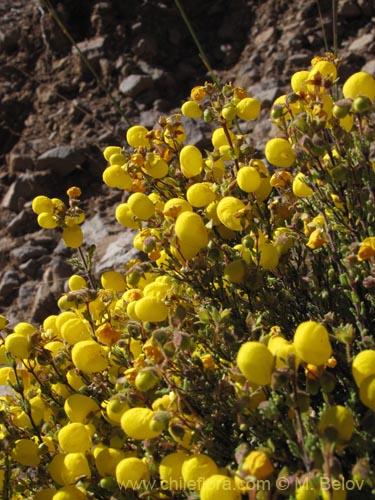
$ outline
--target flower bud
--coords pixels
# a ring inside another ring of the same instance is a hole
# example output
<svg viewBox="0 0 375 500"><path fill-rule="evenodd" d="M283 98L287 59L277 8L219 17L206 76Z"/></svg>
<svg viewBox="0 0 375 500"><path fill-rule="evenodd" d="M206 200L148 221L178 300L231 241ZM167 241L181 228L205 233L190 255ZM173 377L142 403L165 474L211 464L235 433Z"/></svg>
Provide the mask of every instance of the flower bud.
<svg viewBox="0 0 375 500"><path fill-rule="evenodd" d="M371 100L366 96L359 96L354 99L352 107L352 110L357 113L364 113L370 110L372 105Z"/></svg>

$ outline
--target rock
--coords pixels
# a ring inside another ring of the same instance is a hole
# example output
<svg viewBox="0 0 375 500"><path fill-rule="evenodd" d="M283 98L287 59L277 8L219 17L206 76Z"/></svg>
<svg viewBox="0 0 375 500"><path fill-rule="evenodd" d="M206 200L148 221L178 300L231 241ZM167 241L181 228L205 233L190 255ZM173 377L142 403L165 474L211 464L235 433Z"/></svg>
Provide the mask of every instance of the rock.
<svg viewBox="0 0 375 500"><path fill-rule="evenodd" d="M19 274L16 270L8 269L4 273L0 281L0 302L6 302L8 298L12 293L16 291L20 283Z"/></svg>
<svg viewBox="0 0 375 500"><path fill-rule="evenodd" d="M31 320L36 323L43 322L46 317L50 314L57 313L58 309L56 304L57 298L53 292L51 285L53 283L54 275L52 268L48 268L43 275L42 282L38 284L38 286L34 292L34 298L33 303L30 309Z"/></svg>
<svg viewBox="0 0 375 500"><path fill-rule="evenodd" d="M29 278L33 279L40 278L41 271L43 266L49 262L49 256L45 254L36 260L37 259L30 259L23 263L19 265L19 269L23 274Z"/></svg>
<svg viewBox="0 0 375 500"><path fill-rule="evenodd" d="M35 246L29 243L22 246L18 248L13 249L10 253L11 260L16 264L20 264L25 262L29 260L33 260L38 258L43 255L47 254L50 251L45 246L41 246L37 245Z"/></svg>
<svg viewBox="0 0 375 500"><path fill-rule="evenodd" d="M135 258L139 253L133 246L134 231L128 230L125 229L123 232L116 236L114 240L106 246L105 253L95 265L95 270L97 273L101 273L109 269L118 268L122 265L126 264L129 260Z"/></svg>
<svg viewBox="0 0 375 500"><path fill-rule="evenodd" d="M361 14L361 9L358 4L358 2L355 2L351 0L345 0L338 3L338 15L344 18L348 18L351 19L359 17Z"/></svg>
<svg viewBox="0 0 375 500"><path fill-rule="evenodd" d="M38 285L32 282L27 282L29 283L24 283L20 286L17 299L17 305L20 311L25 311L30 310L34 302L36 293L37 293Z"/></svg>
<svg viewBox="0 0 375 500"><path fill-rule="evenodd" d="M47 151L38 157L36 161L36 168L40 170L49 170L58 175L65 176L74 171L78 166L84 162L85 158L84 154L74 146L58 146Z"/></svg>
<svg viewBox="0 0 375 500"><path fill-rule="evenodd" d="M373 59L369 61L361 68L361 71L364 71L369 73L375 77L375 59Z"/></svg>
<svg viewBox="0 0 375 500"><path fill-rule="evenodd" d="M77 43L77 47L73 47L72 50L73 54L79 54L79 51L86 56L89 61L94 57L96 57L100 54L103 54L104 49L107 38L104 36L96 36L96 37Z"/></svg>
<svg viewBox="0 0 375 500"><path fill-rule="evenodd" d="M207 136L207 132L209 129L206 125L201 122L197 122L196 120L190 119L182 116L181 120L186 134L186 144L190 144L195 146L203 150L212 147L212 144Z"/></svg>
<svg viewBox="0 0 375 500"><path fill-rule="evenodd" d="M146 75L142 75L138 74L139 75L132 75L128 76L124 79L122 81L119 87L119 91L126 96L135 97L143 92L152 88L153 82L152 77Z"/></svg>
<svg viewBox="0 0 375 500"><path fill-rule="evenodd" d="M153 59L157 53L158 41L155 37L150 34L144 34L136 40L134 44L132 49L135 55L141 58L145 59L149 61L153 61Z"/></svg>
<svg viewBox="0 0 375 500"><path fill-rule="evenodd" d="M37 87L36 92L36 110L42 111L43 107L47 104L55 103L59 101L59 97L58 97L55 85L48 83L42 84Z"/></svg>
<svg viewBox="0 0 375 500"><path fill-rule="evenodd" d="M31 210L27 209L22 209L17 215L12 218L7 226L8 233L14 237L23 235L29 232L37 231L39 227L37 223L35 214Z"/></svg>
<svg viewBox="0 0 375 500"><path fill-rule="evenodd" d="M15 212L20 211L23 207L26 199L31 199L38 194L39 187L35 177L26 173L18 176L15 181L11 184L6 193L2 201L1 206L2 208L6 208Z"/></svg>
<svg viewBox="0 0 375 500"><path fill-rule="evenodd" d="M85 241L88 245L97 244L101 240L107 237L109 233L109 227L106 222L100 214L96 214L95 216L88 220L86 220L82 226L82 230L84 234Z"/></svg>
<svg viewBox="0 0 375 500"><path fill-rule="evenodd" d="M14 152L10 152L8 159L8 168L10 175L12 175L18 172L25 172L32 169L33 165L33 159L31 155L23 154Z"/></svg>
<svg viewBox="0 0 375 500"><path fill-rule="evenodd" d="M262 46L263 46L269 43L274 39L275 35L275 27L271 26L263 30L256 36L254 41L255 45Z"/></svg>
<svg viewBox="0 0 375 500"><path fill-rule="evenodd" d="M0 33L0 51L10 52L14 51L17 48L19 40L19 28L17 27L11 27L11 28L6 30L6 31L1 30Z"/></svg>
<svg viewBox="0 0 375 500"><path fill-rule="evenodd" d="M269 107L280 93L280 87L276 81L268 80L266 87L263 82L257 83L251 86L247 89L249 94L250 95L258 99L261 103L262 107Z"/></svg>
<svg viewBox="0 0 375 500"><path fill-rule="evenodd" d="M373 44L374 40L374 35L371 33L367 33L369 34L365 34L360 37L356 39L349 45L348 50L352 52L364 52L364 51L369 49Z"/></svg>

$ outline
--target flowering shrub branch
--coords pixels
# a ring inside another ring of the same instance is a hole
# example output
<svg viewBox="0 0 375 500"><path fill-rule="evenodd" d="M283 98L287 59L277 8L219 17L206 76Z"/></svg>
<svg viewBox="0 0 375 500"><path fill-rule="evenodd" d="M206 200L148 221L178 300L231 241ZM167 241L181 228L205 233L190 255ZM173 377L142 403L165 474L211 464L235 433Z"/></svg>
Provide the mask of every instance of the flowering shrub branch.
<svg viewBox="0 0 375 500"><path fill-rule="evenodd" d="M134 246L142 255L121 268L95 276L92 265L93 248L84 249L84 213L80 206L81 189L73 187L68 190L68 202L40 195L31 203L40 226L48 230L59 228L66 246L77 250L76 272L68 281L69 291L58 300L59 314L48 316L40 327L23 321L11 327L0 317L0 381L12 390L0 398L0 483L4 498L65 499L193 498L234 500L243 498L342 499L375 494L375 358L374 331L375 248L374 77L364 72L352 74L340 89L338 76L339 62L330 54L313 59L311 68L293 74L290 93L275 99L270 118L279 131L265 143L264 154L257 153L248 134L241 133L240 120L257 120L261 104L240 87L207 83L192 89L190 98L181 106L181 115L162 117L151 131L139 125L128 128L125 147L107 146L103 179L108 187L125 191L123 201L114 209L117 223L134 230ZM205 120L213 128L211 150L203 151L187 143L182 117Z"/></svg>

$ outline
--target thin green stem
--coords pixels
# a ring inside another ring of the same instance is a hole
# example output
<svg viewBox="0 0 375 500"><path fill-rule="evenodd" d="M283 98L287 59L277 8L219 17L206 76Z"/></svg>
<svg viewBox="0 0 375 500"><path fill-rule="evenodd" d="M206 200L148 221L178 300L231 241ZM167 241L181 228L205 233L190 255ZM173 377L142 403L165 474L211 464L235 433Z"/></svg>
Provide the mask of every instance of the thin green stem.
<svg viewBox="0 0 375 500"><path fill-rule="evenodd" d="M338 7L338 1L336 0L332 0L332 24L333 44L333 53L335 58L337 58L338 48L338 38L337 27L338 21L337 23Z"/></svg>
<svg viewBox="0 0 375 500"><path fill-rule="evenodd" d="M131 127L131 123L125 115L118 102L113 96L109 90L103 83L101 79L91 64L81 50L69 32L59 16L55 10L52 6L49 0L42 0L43 3L48 10L55 21L64 34L68 39L74 47L78 53L80 57L91 73L94 77L100 89L104 91L107 96L111 101L119 114L126 122Z"/></svg>
<svg viewBox="0 0 375 500"><path fill-rule="evenodd" d="M203 63L207 69L213 82L220 86L220 83L214 72L204 51L191 24L189 19L186 14L179 0L174 0L177 7L180 13L197 48L201 59Z"/></svg>
<svg viewBox="0 0 375 500"><path fill-rule="evenodd" d="M78 247L78 252L82 263L86 272L91 288L95 290L96 289L96 285L94 277L92 275L91 270L88 264L84 254L81 247Z"/></svg>
<svg viewBox="0 0 375 500"><path fill-rule="evenodd" d="M326 33L323 21L323 18L320 6L319 0L316 0L316 3L318 11L319 21L322 32L323 39L326 52L330 51L329 50L328 42L327 40Z"/></svg>

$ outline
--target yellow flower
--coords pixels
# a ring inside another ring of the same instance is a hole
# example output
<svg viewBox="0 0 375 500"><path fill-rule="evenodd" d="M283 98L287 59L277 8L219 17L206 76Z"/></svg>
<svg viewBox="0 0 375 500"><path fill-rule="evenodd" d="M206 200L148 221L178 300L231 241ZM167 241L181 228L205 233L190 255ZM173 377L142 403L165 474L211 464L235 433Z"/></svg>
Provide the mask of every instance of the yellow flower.
<svg viewBox="0 0 375 500"><path fill-rule="evenodd" d="M190 97L195 101L199 101L203 99L204 98L206 94L206 90L204 86L196 86L191 90Z"/></svg>
<svg viewBox="0 0 375 500"><path fill-rule="evenodd" d="M307 321L299 324L294 335L294 339L293 341L297 355L302 361L319 366L326 364L332 353L332 349L329 338L328 332L324 326L314 321Z"/></svg>
<svg viewBox="0 0 375 500"><path fill-rule="evenodd" d="M242 468L244 472L248 475L254 476L258 479L263 479L273 473L274 468L267 454L263 451L257 450L253 450L245 459Z"/></svg>
<svg viewBox="0 0 375 500"><path fill-rule="evenodd" d="M281 138L274 138L269 140L266 144L265 149L265 155L268 162L277 167L286 168L291 167L295 161L295 155L292 146L288 140Z"/></svg>
<svg viewBox="0 0 375 500"><path fill-rule="evenodd" d="M317 228L310 234L307 246L313 250L321 248L327 241L325 237L324 236L324 232L321 228Z"/></svg>
<svg viewBox="0 0 375 500"><path fill-rule="evenodd" d="M375 80L372 75L366 72L361 71L353 74L346 81L343 86L343 94L345 98L349 98L354 99L359 96L363 96L368 97L372 102L375 97Z"/></svg>
<svg viewBox="0 0 375 500"><path fill-rule="evenodd" d="M357 257L359 261L367 260L371 258L375 255L375 237L368 237L363 240L360 247L358 251Z"/></svg>
<svg viewBox="0 0 375 500"><path fill-rule="evenodd" d="M82 193L81 194L81 189L78 187L77 187L73 186L75 187L70 187L67 191L69 198L74 198L74 199L79 197Z"/></svg>

